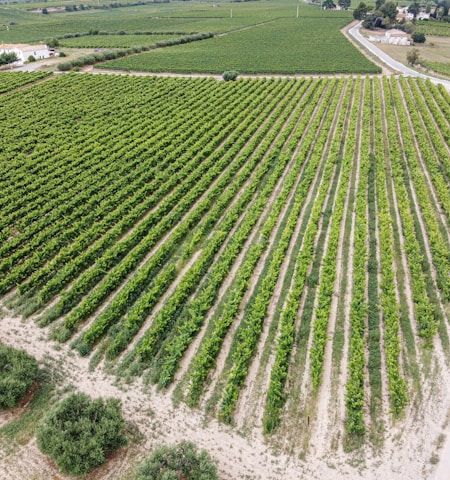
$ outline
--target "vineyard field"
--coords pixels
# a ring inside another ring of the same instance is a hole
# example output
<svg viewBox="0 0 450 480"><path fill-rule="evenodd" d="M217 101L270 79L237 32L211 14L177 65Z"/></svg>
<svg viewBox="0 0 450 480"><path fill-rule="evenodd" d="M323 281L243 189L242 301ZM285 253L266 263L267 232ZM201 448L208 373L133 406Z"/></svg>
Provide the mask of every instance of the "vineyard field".
<svg viewBox="0 0 450 480"><path fill-rule="evenodd" d="M88 35L72 38L63 39L59 42L61 47L70 48L124 48L155 45L158 42L180 38L180 35L161 35L157 34L147 35L142 34L134 35L132 34L128 35Z"/></svg>
<svg viewBox="0 0 450 480"><path fill-rule="evenodd" d="M244 432L257 432L280 451L298 455L351 449L366 443L379 448L389 436L392 425L406 425L397 436L415 431L437 393L436 371L445 370L450 354L450 98L447 91L428 82L399 76L284 79L244 79L229 83L209 78L138 77L71 73L49 77L25 88L14 89L42 75L0 74L0 300L9 315L35 321L51 343L73 347L75 357L89 357L92 369L106 369L130 380L143 377L158 393Z"/></svg>
<svg viewBox="0 0 450 480"><path fill-rule="evenodd" d="M347 16L335 16L325 13L321 17L310 16L308 7L302 7L300 18L277 18L234 31L200 42L172 47L168 50L158 50L100 64L102 68L129 70L164 72L197 72L220 73L229 70L235 70L244 73L376 73L381 70L371 62L350 43L340 31L350 21Z"/></svg>
<svg viewBox="0 0 450 480"><path fill-rule="evenodd" d="M447 37L450 36L450 26L448 22L424 21L419 21L417 26L417 30L427 35L443 36Z"/></svg>
<svg viewBox="0 0 450 480"><path fill-rule="evenodd" d="M122 31L129 33L137 32L168 33L166 32L189 33L208 32L221 33L250 26L276 18L293 18L296 14L296 5L289 0L269 0L262 2L219 2L215 4L200 2L150 2L144 5L116 8L88 10L79 9L75 12L44 15L26 10L45 6L50 7L51 1L43 5L27 3L1 6L0 11L0 43L38 42L54 37L77 33L85 33L94 30L111 33ZM351 17L349 12L330 13L324 12L317 8L300 4L301 15L307 17L335 17L344 18L350 21Z"/></svg>
<svg viewBox="0 0 450 480"><path fill-rule="evenodd" d="M48 76L50 74L43 72L26 73L18 72L10 72L6 73L0 73L0 94L10 91L14 90L27 84L35 82Z"/></svg>

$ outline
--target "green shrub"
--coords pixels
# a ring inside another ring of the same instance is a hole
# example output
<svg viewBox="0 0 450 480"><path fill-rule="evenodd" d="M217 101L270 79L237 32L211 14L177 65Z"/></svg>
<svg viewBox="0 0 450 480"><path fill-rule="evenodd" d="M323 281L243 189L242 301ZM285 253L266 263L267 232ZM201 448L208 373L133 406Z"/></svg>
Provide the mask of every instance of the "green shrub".
<svg viewBox="0 0 450 480"><path fill-rule="evenodd" d="M59 71L68 71L72 69L72 63L70 62L66 62L58 64L58 67L57 67Z"/></svg>
<svg viewBox="0 0 450 480"><path fill-rule="evenodd" d="M37 432L37 440L40 450L51 457L64 473L78 475L85 474L94 468L104 463L107 456L110 452L126 443L124 432L125 425L122 415L120 402L116 399L92 399L84 394L72 394L54 407L40 425Z"/></svg>
<svg viewBox="0 0 450 480"><path fill-rule="evenodd" d="M232 81L236 80L239 74L237 71L225 71L223 74L223 79L226 81Z"/></svg>
<svg viewBox="0 0 450 480"><path fill-rule="evenodd" d="M412 39L414 43L425 43L426 39L426 37L424 33L420 32L414 32L412 35Z"/></svg>
<svg viewBox="0 0 450 480"><path fill-rule="evenodd" d="M90 55L88 56L82 57L83 64L86 65L92 65L96 63L96 59L94 55Z"/></svg>
<svg viewBox="0 0 450 480"><path fill-rule="evenodd" d="M48 47L50 48L54 48L59 46L59 40L56 38L51 38L46 42Z"/></svg>
<svg viewBox="0 0 450 480"><path fill-rule="evenodd" d="M216 466L207 452L204 450L199 451L193 443L189 442L182 442L174 446L162 446L156 449L152 454L139 468L136 480L218 480L218 475Z"/></svg>
<svg viewBox="0 0 450 480"><path fill-rule="evenodd" d="M85 65L84 60L84 58L78 58L73 60L72 59L71 65L72 63L72 67L83 67Z"/></svg>
<svg viewBox="0 0 450 480"><path fill-rule="evenodd" d="M0 409L9 408L16 406L29 389L36 378L38 369L37 362L24 351L5 346L0 344Z"/></svg>
<svg viewBox="0 0 450 480"><path fill-rule="evenodd" d="M61 57L62 58L68 56L64 53L66 52L60 51L59 53L59 57Z"/></svg>
<svg viewBox="0 0 450 480"><path fill-rule="evenodd" d="M36 58L32 55L30 55L27 60L31 63L36 62Z"/></svg>

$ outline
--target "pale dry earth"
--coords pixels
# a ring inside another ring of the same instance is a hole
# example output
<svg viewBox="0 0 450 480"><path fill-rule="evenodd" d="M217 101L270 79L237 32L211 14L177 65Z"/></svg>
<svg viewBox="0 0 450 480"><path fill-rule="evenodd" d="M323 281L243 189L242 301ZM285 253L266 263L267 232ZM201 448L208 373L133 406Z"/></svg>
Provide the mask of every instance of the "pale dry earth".
<svg viewBox="0 0 450 480"><path fill-rule="evenodd" d="M173 442L189 439L208 451L217 459L223 480L245 479L290 480L302 478L328 480L339 478L346 480L361 478L369 480L382 478L391 480L424 479L447 480L450 454L450 437L446 420L450 405L450 377L447 372L440 372L430 391L431 398L425 398L420 412L407 411L405 419L388 432L383 452L377 457L367 446L365 451L353 456L323 449L301 460L272 450L265 443L261 435L250 435L248 439L213 419L206 419L199 411L193 411L182 405L175 407L169 396L144 387L140 381L130 385L119 385L116 378L100 370L89 371L89 359L81 358L66 345L57 345L47 339L46 332L30 321L25 323L19 317L5 317L0 322L0 338L8 345L24 349L41 361L46 361L64 377L63 386L73 385L79 390L94 396L111 396L121 399L127 421L135 423L146 439L136 456L141 456L161 442ZM1 478L5 480L63 478L54 467L37 449L35 443L31 442L5 457L5 452L0 453L2 463L0 467ZM125 453L114 460L118 465L101 477L120 480L124 478L129 462ZM434 474L430 458L435 454L437 438L442 433L447 434L443 449L436 454L444 460L438 465ZM0 420L6 420L3 413Z"/></svg>

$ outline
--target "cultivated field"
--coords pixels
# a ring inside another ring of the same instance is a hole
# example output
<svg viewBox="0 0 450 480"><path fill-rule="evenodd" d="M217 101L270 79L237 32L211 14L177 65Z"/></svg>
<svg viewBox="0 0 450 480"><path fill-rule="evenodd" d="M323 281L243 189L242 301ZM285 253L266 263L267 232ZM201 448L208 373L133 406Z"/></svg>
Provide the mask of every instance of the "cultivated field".
<svg viewBox="0 0 450 480"><path fill-rule="evenodd" d="M146 71L167 72L198 72L221 73L228 70L250 73L377 73L380 69L372 63L349 42L340 31L349 21L348 15L339 16L335 13L322 12L313 7L302 7L300 18L296 19L291 11L290 18L275 18L200 42L194 42L188 45L179 45L168 50L161 49L127 58L110 61L100 65L105 68Z"/></svg>
<svg viewBox="0 0 450 480"><path fill-rule="evenodd" d="M392 442L393 427L401 425L398 443L416 437L410 422L432 421L441 428L448 404L432 404L446 388L449 355L450 245L450 104L448 92L429 83L399 77L364 79L244 80L229 83L206 79L134 78L115 76L68 74L2 96L0 152L1 213L0 222L0 291L8 317L31 316L54 341L69 343L99 371L105 368L128 380L141 376L170 397L231 425L245 435L265 435L266 441L282 452L307 457L352 450L364 444L379 451ZM426 449L414 455L429 455L434 447L432 433Z"/></svg>
<svg viewBox="0 0 450 480"><path fill-rule="evenodd" d="M450 36L450 24L447 22L425 21L418 21L418 31L425 33L427 35L446 36Z"/></svg>
<svg viewBox="0 0 450 480"><path fill-rule="evenodd" d="M4 93L9 91L14 90L20 87L36 81L43 78L47 77L49 74L44 72L28 73L27 74L14 72L10 72L7 74L0 74L0 93Z"/></svg>
<svg viewBox="0 0 450 480"><path fill-rule="evenodd" d="M80 48L124 48L140 46L154 45L158 42L176 39L182 36L180 35L162 35L156 34L146 35L142 34L136 35L119 35L110 34L106 35L88 35L72 38L63 39L59 42L61 47Z"/></svg>
<svg viewBox="0 0 450 480"><path fill-rule="evenodd" d="M143 55L132 55L128 52L129 58L105 63L104 68L111 69L168 72L194 72L223 73L226 69L249 73L377 73L381 70L369 60L348 41L340 31L352 18L349 11L330 12L302 3L298 5L286 0L271 1L249 2L190 3L182 2L160 3L129 7L83 10L45 15L10 7L0 8L0 43L46 42L50 39L58 39L62 48L122 48L152 46L162 41L175 39L197 33L214 34L214 38L173 46L169 49L157 48ZM144 33L151 35L136 35Z"/></svg>

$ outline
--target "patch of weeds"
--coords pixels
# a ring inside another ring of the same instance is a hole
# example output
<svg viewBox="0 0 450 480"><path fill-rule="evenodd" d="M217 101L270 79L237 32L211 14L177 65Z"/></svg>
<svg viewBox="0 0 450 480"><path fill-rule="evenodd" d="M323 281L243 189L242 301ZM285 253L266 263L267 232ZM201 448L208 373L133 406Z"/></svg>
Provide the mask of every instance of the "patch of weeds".
<svg viewBox="0 0 450 480"><path fill-rule="evenodd" d="M433 465L437 465L439 462L440 459L438 454L437 456L437 453L433 453L430 459L430 463Z"/></svg>

